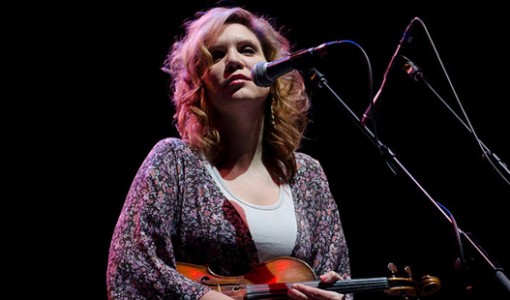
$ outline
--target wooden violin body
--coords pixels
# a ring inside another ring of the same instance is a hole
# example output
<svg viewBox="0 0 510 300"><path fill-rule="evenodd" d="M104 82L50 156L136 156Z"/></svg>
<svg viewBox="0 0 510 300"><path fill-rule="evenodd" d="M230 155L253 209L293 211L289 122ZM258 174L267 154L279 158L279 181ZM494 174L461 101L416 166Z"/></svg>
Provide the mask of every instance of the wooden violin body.
<svg viewBox="0 0 510 300"><path fill-rule="evenodd" d="M439 278L428 276L422 276L422 283L418 283L409 277L379 277L373 278L340 280L330 284L321 283L311 267L305 262L295 258L284 256L275 258L257 266L250 272L242 276L222 276L214 274L208 267L185 263L177 263L177 271L192 280L206 285L235 299L287 299L287 292L291 284L297 282L307 285L341 293L351 293L375 291L382 291L391 296L403 295L410 297L425 296L436 292L440 286Z"/></svg>

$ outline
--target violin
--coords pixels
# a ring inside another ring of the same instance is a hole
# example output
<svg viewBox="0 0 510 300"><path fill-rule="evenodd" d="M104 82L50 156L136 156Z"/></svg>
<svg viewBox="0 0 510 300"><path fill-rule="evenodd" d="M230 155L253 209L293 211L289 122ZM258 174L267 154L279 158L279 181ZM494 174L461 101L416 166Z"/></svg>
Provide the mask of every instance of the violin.
<svg viewBox="0 0 510 300"><path fill-rule="evenodd" d="M396 277L397 267L391 262L388 267L392 274L390 277L381 277L340 280L330 284L321 283L313 270L307 263L299 259L287 256L280 256L272 259L258 265L247 274L240 276L223 276L217 275L206 266L178 262L176 268L179 273L192 280L208 286L217 291L229 296L234 299L287 299L287 292L292 283L299 283L314 287L341 293L352 293L378 291L382 291L391 296L403 296L404 298L425 296L435 293L440 287L440 282L438 278L428 275L422 276L420 283L412 278L410 267L404 267L408 277Z"/></svg>

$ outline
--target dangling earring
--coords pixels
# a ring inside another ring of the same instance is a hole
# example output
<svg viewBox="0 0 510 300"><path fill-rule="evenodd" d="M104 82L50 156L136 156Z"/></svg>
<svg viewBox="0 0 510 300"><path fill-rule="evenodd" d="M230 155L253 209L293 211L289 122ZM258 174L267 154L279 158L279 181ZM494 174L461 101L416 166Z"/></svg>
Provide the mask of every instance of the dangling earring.
<svg viewBox="0 0 510 300"><path fill-rule="evenodd" d="M274 107L275 101L273 96L271 106L271 123L273 126L274 128L276 125L274 111Z"/></svg>

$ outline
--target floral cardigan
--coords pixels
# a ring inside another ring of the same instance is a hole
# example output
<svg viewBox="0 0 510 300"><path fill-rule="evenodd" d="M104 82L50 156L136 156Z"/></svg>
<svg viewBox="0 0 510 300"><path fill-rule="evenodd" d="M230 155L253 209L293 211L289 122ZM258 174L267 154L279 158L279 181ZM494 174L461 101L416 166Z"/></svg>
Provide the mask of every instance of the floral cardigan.
<svg viewBox="0 0 510 300"><path fill-rule="evenodd" d="M107 270L107 293L109 299L198 299L211 288L193 281L176 271L176 262L185 262L200 265L206 265L217 274L225 276L239 276L248 273L259 263L255 245L246 226L234 207L225 198L206 168L206 162L201 154L193 150L179 138L166 138L156 144L141 165L131 185L111 240ZM337 205L331 194L327 179L319 162L306 154L296 152L298 171L291 188L298 227L296 242L291 256L306 262L318 276L333 269L346 278L350 278L350 266L347 247Z"/></svg>

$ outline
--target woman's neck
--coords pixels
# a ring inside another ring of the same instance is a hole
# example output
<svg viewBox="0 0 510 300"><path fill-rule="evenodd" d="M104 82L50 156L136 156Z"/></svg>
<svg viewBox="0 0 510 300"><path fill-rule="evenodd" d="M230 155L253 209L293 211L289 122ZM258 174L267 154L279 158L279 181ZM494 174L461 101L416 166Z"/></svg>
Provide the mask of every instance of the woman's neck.
<svg viewBox="0 0 510 300"><path fill-rule="evenodd" d="M262 162L262 147L263 125L263 118L260 120L252 120L251 124L245 120L239 124L228 124L222 128L229 128L221 132L222 137L223 149L216 164L216 167L224 179L235 178L243 174L249 170L257 170L261 168L265 168Z"/></svg>

